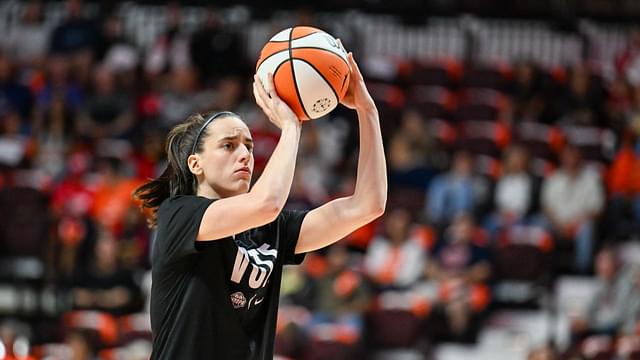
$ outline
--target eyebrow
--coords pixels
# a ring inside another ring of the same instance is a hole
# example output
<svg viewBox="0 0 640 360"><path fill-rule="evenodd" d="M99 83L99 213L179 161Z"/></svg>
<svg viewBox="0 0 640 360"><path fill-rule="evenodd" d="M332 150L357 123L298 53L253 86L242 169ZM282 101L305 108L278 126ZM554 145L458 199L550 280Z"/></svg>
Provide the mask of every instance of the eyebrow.
<svg viewBox="0 0 640 360"><path fill-rule="evenodd" d="M225 141L234 140L232 141L238 140L239 136L240 135L230 135L232 136L227 136L220 139L218 141ZM252 143L253 145L253 141L251 138L247 137L245 137L245 142Z"/></svg>

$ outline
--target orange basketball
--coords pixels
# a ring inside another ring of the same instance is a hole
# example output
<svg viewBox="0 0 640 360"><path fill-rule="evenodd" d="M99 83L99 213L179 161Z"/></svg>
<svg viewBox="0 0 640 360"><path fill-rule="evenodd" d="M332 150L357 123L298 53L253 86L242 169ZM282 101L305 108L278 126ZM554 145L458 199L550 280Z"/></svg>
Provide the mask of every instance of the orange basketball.
<svg viewBox="0 0 640 360"><path fill-rule="evenodd" d="M346 51L334 37L319 29L306 26L295 26L281 31L271 38L262 50L255 71L265 85L268 73L273 73L275 89L279 97L289 105L301 121L319 118L329 113L336 107L343 97L348 87L350 73Z"/></svg>

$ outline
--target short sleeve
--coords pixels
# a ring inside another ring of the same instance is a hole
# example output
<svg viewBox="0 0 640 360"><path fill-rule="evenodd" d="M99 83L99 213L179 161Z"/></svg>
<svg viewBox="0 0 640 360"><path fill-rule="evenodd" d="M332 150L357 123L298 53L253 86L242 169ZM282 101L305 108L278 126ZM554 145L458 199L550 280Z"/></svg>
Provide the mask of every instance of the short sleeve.
<svg viewBox="0 0 640 360"><path fill-rule="evenodd" d="M182 260L186 257L197 252L195 243L202 218L206 210L213 200L202 197L194 196L179 196L177 197L168 199L163 202L158 211L158 235L156 239L154 261L169 264Z"/></svg>
<svg viewBox="0 0 640 360"><path fill-rule="evenodd" d="M284 255L283 260L285 265L299 265L304 260L305 254L295 254L295 250L304 218L308 212L308 210L283 210L279 217L279 228L281 235L280 242L281 240L281 251L284 251Z"/></svg>

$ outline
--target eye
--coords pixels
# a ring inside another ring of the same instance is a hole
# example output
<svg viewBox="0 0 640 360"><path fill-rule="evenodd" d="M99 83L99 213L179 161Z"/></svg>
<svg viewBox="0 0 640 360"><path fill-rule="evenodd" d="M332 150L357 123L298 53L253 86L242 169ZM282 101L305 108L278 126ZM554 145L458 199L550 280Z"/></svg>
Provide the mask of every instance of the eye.
<svg viewBox="0 0 640 360"><path fill-rule="evenodd" d="M253 152L253 145L251 144L247 144L245 145L247 149L249 152Z"/></svg>
<svg viewBox="0 0 640 360"><path fill-rule="evenodd" d="M232 143L226 142L228 143L224 143L222 147L226 150L230 150L233 149L234 145Z"/></svg>

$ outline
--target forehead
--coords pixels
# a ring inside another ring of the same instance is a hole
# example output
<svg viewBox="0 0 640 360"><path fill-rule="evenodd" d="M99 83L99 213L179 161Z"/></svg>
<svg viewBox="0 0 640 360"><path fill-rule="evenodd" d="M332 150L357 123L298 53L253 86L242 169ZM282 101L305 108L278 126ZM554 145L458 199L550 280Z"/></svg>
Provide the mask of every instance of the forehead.
<svg viewBox="0 0 640 360"><path fill-rule="evenodd" d="M217 119L211 123L208 127L208 137L215 141L226 137L237 136L248 138L252 138L248 127L243 121L236 117L231 116L227 116L222 118Z"/></svg>

